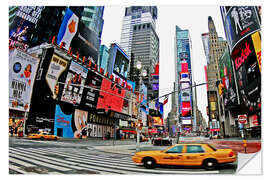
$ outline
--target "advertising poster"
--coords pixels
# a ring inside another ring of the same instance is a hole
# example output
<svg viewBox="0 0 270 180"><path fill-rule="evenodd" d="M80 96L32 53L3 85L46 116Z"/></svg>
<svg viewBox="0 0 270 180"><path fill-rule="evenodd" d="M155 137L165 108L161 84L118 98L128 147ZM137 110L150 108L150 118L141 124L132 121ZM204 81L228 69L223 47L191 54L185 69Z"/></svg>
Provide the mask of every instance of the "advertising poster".
<svg viewBox="0 0 270 180"><path fill-rule="evenodd" d="M86 136L87 134L87 124L88 112L86 111L81 110L77 109L75 109L74 116L74 121L75 127L74 134L74 138L80 138L82 136Z"/></svg>
<svg viewBox="0 0 270 180"><path fill-rule="evenodd" d="M255 51L257 58L258 63L260 71L261 73L261 38L259 32L257 32L251 35Z"/></svg>
<svg viewBox="0 0 270 180"><path fill-rule="evenodd" d="M96 88L94 89L93 89L89 88L84 88L84 91L82 96L81 105L91 109L96 109L97 104L99 96L99 91L95 89L100 89L102 81L102 77L96 73L90 71L89 70L88 75L85 85L91 87Z"/></svg>
<svg viewBox="0 0 270 180"><path fill-rule="evenodd" d="M11 55L10 53L9 60L9 108L15 110L24 111L29 112L30 104L32 93L33 85L35 80L36 72L38 67L39 61L40 60L27 54L19 50L15 49Z"/></svg>
<svg viewBox="0 0 270 180"><path fill-rule="evenodd" d="M52 57L51 62L50 64L45 78L50 89L52 94L53 94L52 97L54 99L56 98L58 94L56 94L55 90L56 84L57 86L58 79L62 73L66 70L68 63L67 61L54 54Z"/></svg>
<svg viewBox="0 0 270 180"><path fill-rule="evenodd" d="M254 6L232 6L228 12L225 21L224 26L225 24L225 29L227 38L226 38L230 46L232 51L237 44L238 43L244 38L253 33L259 30L260 30L260 25L257 13Z"/></svg>
<svg viewBox="0 0 270 180"><path fill-rule="evenodd" d="M138 114L138 110L137 106L136 95L134 94L132 94L132 116L133 118L137 118Z"/></svg>
<svg viewBox="0 0 270 180"><path fill-rule="evenodd" d="M86 76L87 78L88 69L78 64L73 61L71 61L71 65L70 65L63 91L61 100L65 102L66 102L77 105L80 104L82 96L83 90L84 89L83 87L85 84Z"/></svg>
<svg viewBox="0 0 270 180"><path fill-rule="evenodd" d="M97 109L105 109L106 111L110 110L122 113L124 98L125 94L125 90L117 85L111 81L105 78L103 78L101 88L102 91L100 93L97 106Z"/></svg>
<svg viewBox="0 0 270 180"><path fill-rule="evenodd" d="M221 82L223 84L224 90L224 102L225 108L229 108L237 105L238 104L237 99L237 94L236 90L235 81L232 64L232 60L229 53L228 49L227 48L219 61L219 65Z"/></svg>
<svg viewBox="0 0 270 180"><path fill-rule="evenodd" d="M9 45L13 47L16 47L24 51L26 51L28 47L32 33L34 28L37 23L41 13L44 7L39 6L19 6L14 19L12 23L9 28Z"/></svg>
<svg viewBox="0 0 270 180"><path fill-rule="evenodd" d="M92 133L92 137L98 137L98 135L97 124L93 124L92 129L93 127L92 131L91 135Z"/></svg>
<svg viewBox="0 0 270 180"><path fill-rule="evenodd" d="M54 135L56 135L60 137L68 138L72 138L74 137L74 133L72 127L72 114L68 115L63 113L60 106L58 105L56 105L55 115L54 126Z"/></svg>
<svg viewBox="0 0 270 180"><path fill-rule="evenodd" d="M191 93L190 89L185 89L181 91L181 100L184 101L190 101L191 99Z"/></svg>

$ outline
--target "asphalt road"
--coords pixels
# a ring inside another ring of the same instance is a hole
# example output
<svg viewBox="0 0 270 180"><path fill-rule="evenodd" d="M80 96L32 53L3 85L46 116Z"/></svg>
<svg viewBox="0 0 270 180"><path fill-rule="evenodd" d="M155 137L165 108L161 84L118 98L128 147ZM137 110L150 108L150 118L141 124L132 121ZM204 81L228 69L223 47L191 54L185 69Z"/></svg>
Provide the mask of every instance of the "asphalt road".
<svg viewBox="0 0 270 180"><path fill-rule="evenodd" d="M45 141L14 138L9 138L9 174L126 174L130 175L135 174L234 174L237 167L237 162L231 164L223 165L212 171L207 171L200 167L165 166L159 166L154 169L146 169L142 166L132 162L131 157L135 150L136 141L112 141L96 140L92 139L88 140L64 139L57 141ZM153 146L148 143L141 143L141 150L160 150L166 148L166 147Z"/></svg>

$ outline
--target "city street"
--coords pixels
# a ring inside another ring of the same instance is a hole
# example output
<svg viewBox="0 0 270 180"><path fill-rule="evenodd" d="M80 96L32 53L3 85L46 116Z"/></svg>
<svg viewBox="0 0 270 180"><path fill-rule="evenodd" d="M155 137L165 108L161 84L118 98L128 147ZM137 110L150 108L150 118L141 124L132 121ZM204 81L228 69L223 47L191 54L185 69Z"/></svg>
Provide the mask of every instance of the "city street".
<svg viewBox="0 0 270 180"><path fill-rule="evenodd" d="M145 168L141 165L137 165L131 161L131 156L135 153L136 145L135 140L118 140L114 141L110 140L86 139L62 139L58 141L50 141L30 140L23 138L10 137L9 142L9 173L12 174L235 174L237 167L237 162L220 166L215 170L207 171L201 167L160 166L150 170ZM153 146L148 142L144 142L140 144L141 150L161 150L166 148L166 146ZM191 141L206 140L206 138L198 137L188 137L186 138L182 138L183 141ZM219 144L216 142L225 142L226 140L219 141L217 140L210 141L215 144ZM220 143L224 147L224 143Z"/></svg>

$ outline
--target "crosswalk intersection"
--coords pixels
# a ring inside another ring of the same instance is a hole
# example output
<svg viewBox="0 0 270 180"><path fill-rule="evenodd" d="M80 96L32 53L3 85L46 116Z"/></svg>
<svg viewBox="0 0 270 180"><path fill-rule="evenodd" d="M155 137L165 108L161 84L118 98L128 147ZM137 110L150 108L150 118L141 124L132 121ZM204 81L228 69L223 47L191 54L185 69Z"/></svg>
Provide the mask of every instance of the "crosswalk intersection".
<svg viewBox="0 0 270 180"><path fill-rule="evenodd" d="M93 149L85 149L80 147L76 148L52 147L29 148L17 147L9 147L9 170L10 174L131 174L129 175L136 174L217 174L220 172L218 170L212 171L206 171L202 169L184 169L166 168L146 169L142 166L134 164L131 159L131 156L125 155L121 156L112 154L98 152Z"/></svg>

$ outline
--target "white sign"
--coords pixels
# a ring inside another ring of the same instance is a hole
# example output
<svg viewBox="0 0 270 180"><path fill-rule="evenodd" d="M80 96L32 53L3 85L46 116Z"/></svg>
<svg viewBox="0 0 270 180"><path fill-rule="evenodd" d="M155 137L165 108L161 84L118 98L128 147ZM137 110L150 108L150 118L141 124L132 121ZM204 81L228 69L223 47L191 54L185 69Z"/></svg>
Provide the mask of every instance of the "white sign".
<svg viewBox="0 0 270 180"><path fill-rule="evenodd" d="M59 57L60 56L53 55L51 61L51 62L46 75L46 80L49 87L53 95L53 99L55 99L57 96L57 94L55 94L55 87L58 81L58 79L60 76L65 70L67 66L67 61Z"/></svg>
<svg viewBox="0 0 270 180"><path fill-rule="evenodd" d="M190 125L191 124L191 120L182 120L182 124L185 125Z"/></svg>
<svg viewBox="0 0 270 180"><path fill-rule="evenodd" d="M29 112L32 90L35 78L38 65L39 61L39 59L31 56L19 50L16 49L10 54L9 59L9 108L12 109L16 110Z"/></svg>

